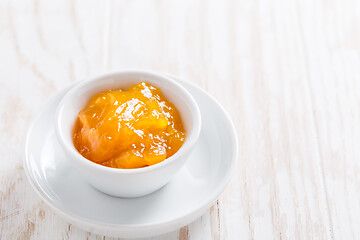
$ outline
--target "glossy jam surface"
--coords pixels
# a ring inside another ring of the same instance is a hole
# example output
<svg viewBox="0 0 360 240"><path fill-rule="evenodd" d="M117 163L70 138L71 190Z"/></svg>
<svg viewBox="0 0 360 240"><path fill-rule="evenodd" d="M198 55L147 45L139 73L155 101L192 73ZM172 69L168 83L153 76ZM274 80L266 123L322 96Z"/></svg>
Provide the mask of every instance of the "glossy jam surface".
<svg viewBox="0 0 360 240"><path fill-rule="evenodd" d="M145 82L140 82L139 84L131 86L127 91L118 90L102 92L94 95L85 108L81 110L76 121L73 136L74 147L86 158L96 163L113 168L122 168L126 169L135 168L139 168L152 165L160 162L171 156L179 150L185 140L185 133L180 116L175 106L164 97L159 89Z"/></svg>

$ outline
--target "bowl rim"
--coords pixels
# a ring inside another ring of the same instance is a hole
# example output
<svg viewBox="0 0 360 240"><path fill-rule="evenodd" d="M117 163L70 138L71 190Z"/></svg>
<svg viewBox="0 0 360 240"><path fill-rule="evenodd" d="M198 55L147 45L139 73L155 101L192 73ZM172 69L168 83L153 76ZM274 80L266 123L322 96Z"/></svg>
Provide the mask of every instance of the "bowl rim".
<svg viewBox="0 0 360 240"><path fill-rule="evenodd" d="M158 170L172 164L177 160L179 161L182 157L192 149L200 135L201 127L201 115L200 110L193 96L182 86L169 76L159 73L153 71L137 69L133 69L129 70L125 70L108 72L103 74L99 74L95 76L91 76L79 82L69 89L60 101L55 114L55 128L56 136L60 144L67 153L71 155L74 160L81 164L96 170L110 173L125 174L140 174ZM73 142L69 143L65 138L61 130L62 123L61 118L67 99L83 87L89 84L108 78L112 78L121 75L133 75L131 74L138 75L148 76L168 82L175 86L180 93L187 98L190 103L189 106L192 118L194 124L192 125L191 134L186 136L186 140L180 148L175 154L156 164L140 168L129 169L113 168L96 163L84 157L73 147Z"/></svg>

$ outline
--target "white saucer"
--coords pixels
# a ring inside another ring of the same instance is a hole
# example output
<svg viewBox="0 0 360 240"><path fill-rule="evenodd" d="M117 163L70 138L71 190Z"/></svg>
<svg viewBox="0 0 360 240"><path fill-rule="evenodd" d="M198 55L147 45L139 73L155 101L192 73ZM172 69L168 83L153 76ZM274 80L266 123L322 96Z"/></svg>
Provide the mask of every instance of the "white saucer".
<svg viewBox="0 0 360 240"><path fill-rule="evenodd" d="M60 100L69 88L59 93L53 97L34 121L28 133L26 147L26 156L24 164L25 171L32 186L42 199L69 222L86 231L108 236L119 237L147 237L161 234L175 230L191 222L202 215L213 204L229 182L232 171L235 167L237 155L237 142L235 130L229 117L221 106L208 94L194 85L185 82L179 81L193 96L199 105L202 116L202 129L199 140L188 162L169 184L154 193L144 197L131 199L116 198L103 194L87 184L71 165L57 142L54 131L55 111Z"/></svg>

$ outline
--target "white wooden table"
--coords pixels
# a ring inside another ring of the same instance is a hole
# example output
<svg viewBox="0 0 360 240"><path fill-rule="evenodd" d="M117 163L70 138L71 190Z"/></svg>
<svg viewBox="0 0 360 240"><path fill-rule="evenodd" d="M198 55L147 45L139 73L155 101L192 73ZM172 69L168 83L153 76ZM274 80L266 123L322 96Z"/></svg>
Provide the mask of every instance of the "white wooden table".
<svg viewBox="0 0 360 240"><path fill-rule="evenodd" d="M166 72L195 83L209 92L219 100L231 115L236 126L239 139L239 164L231 183L219 200L205 215L180 230L151 239L347 239L360 239L360 2L355 0L257 0L207 1L203 0L131 1L119 0L35 1L0 0L0 239L111 239L82 231L65 222L37 197L26 179L22 165L24 154L24 139L30 122L50 96L75 81L107 71L134 68L142 68Z"/></svg>

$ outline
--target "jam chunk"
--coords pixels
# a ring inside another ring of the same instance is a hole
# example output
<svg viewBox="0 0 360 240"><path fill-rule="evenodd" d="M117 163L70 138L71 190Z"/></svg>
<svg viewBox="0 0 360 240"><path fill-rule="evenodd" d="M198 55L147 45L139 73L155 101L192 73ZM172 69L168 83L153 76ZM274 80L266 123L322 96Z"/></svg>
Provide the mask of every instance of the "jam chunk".
<svg viewBox="0 0 360 240"><path fill-rule="evenodd" d="M185 133L180 116L175 106L164 97L159 89L145 82L141 82L132 86L127 91L119 90L111 90L99 93L93 96L84 109L80 111L74 127L73 140L74 145L81 155L91 161L108 167L129 169L130 168L139 168L153 165L162 161L176 153L185 140Z"/></svg>

